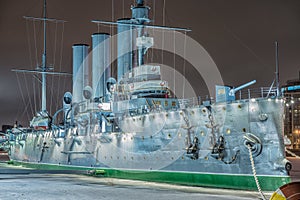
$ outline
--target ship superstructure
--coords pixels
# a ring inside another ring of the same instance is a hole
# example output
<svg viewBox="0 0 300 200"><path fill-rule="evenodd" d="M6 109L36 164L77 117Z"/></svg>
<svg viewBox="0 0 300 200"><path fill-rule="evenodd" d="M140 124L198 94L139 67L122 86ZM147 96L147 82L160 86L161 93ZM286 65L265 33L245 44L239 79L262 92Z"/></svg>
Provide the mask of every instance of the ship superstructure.
<svg viewBox="0 0 300 200"><path fill-rule="evenodd" d="M24 129L14 129L10 132L9 141L11 158L16 161L38 166L70 168L76 166L80 169L103 169L106 176L177 183L182 184L242 189L256 189L256 184L253 178L251 159L255 161L256 172L264 190L273 190L290 181L288 174L290 164L285 158L283 139L283 100L270 90L260 90L260 98L253 98L253 93L246 98L238 98L238 91L254 83L253 81L236 88L221 86L216 86L216 100L196 98L193 103L188 99L179 99L169 86L167 81L161 79L161 65L153 65L145 63L144 56L148 49L154 45L155 41L145 30L146 27L167 29L168 28L149 25L149 7L145 6L143 0L138 0L132 8L132 17L128 19L121 19L116 22L93 21L97 23L116 24L118 31L118 57L116 78L112 77L110 54L110 35L106 33L97 33L92 35L92 70L88 69L88 45L82 44L73 45L73 91L65 94L62 108L51 117L42 113L32 121L31 127ZM63 124L58 123L56 117L59 112L63 112ZM170 29L187 31L187 29L171 28ZM46 118L47 125L39 124L40 120L44 123ZM93 77L91 81L86 77Z"/></svg>

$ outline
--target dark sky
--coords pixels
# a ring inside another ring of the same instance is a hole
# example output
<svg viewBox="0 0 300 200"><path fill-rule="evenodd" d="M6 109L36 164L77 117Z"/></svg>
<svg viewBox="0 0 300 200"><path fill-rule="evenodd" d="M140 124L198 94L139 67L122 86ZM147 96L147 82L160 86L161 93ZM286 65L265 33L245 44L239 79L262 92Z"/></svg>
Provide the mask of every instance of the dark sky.
<svg viewBox="0 0 300 200"><path fill-rule="evenodd" d="M300 0L169 0L165 0L165 20L163 20L163 0L147 0L147 4L152 7L151 14L155 24L179 27L186 27L193 30L188 34L200 43L208 52L214 60L220 71L226 85L238 85L254 79L258 80L256 86L270 86L274 78L275 64L275 58L274 41L279 41L280 77L281 86L286 80L297 78L300 68ZM33 31L25 31L33 26L26 23L22 16L29 16L42 17L42 0L0 0L0 91L0 124L12 124L16 119L25 125L32 115L28 107L33 106L26 103L32 93L26 90L22 97L20 89L24 90L23 80L32 80L24 75L18 75L10 70L16 68L32 68L30 54L34 54L29 49L28 38L32 38ZM130 7L134 0L87 0L83 1L65 0L48 0L48 6L47 11L50 18L64 19L69 22L64 25L63 55L61 63L59 55L55 62L62 66L61 70L71 72L72 59L71 55L73 43L85 43L90 44L91 34L97 32L97 26L89 21L95 19L99 19L109 21L124 17L130 17ZM62 90L66 90L69 80L68 78ZM39 27L36 27L36 34L41 33ZM60 55L59 47L55 54ZM52 52L54 46L48 45ZM58 26L58 31L63 29ZM62 39L58 35L57 40ZM27 88L33 87L28 84ZM106 29L100 31L110 31Z"/></svg>

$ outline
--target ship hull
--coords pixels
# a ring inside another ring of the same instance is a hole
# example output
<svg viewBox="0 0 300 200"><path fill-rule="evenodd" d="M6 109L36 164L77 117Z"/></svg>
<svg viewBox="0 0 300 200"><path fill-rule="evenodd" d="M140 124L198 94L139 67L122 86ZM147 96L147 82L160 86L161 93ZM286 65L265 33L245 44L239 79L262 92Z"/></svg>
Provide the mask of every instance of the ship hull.
<svg viewBox="0 0 300 200"><path fill-rule="evenodd" d="M103 176L190 185L238 189L256 190L256 185L250 160L253 159L259 181L263 190L272 191L291 181L285 168L285 157L282 136L282 103L278 100L261 99L254 101L242 101L214 104L210 106L194 106L173 111L160 111L141 115L126 117L118 121L118 125L122 128L122 131L114 132L101 132L97 124L73 127L63 132L59 130L39 131L34 131L16 136L15 140L10 141L11 157L16 163L36 168L46 168L50 169L63 168L83 170L98 169L104 170ZM252 152L250 156L247 146L249 141L245 138L250 131L258 138L259 144L252 144ZM221 149L219 140L222 136L224 141ZM220 146L212 145L214 140ZM197 136L199 141L194 141ZM197 149L192 148L196 144Z"/></svg>

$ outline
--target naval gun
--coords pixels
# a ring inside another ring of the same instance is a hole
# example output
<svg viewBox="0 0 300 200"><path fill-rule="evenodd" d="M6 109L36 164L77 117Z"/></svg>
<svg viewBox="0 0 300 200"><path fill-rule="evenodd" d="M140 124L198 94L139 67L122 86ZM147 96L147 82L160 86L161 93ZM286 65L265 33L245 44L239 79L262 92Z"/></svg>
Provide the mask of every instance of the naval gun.
<svg viewBox="0 0 300 200"><path fill-rule="evenodd" d="M235 88L234 87L224 86L216 85L216 102L223 102L234 101L235 99L235 93L240 90L245 88L257 82L255 81L257 80L253 80L249 82L239 86Z"/></svg>

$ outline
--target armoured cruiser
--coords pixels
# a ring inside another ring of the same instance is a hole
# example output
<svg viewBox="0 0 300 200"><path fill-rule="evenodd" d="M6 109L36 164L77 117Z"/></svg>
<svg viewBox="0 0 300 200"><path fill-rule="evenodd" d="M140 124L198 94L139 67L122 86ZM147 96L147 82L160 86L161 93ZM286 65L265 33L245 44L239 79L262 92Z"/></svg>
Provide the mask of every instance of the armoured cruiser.
<svg viewBox="0 0 300 200"><path fill-rule="evenodd" d="M149 47L153 47L154 41L144 29L149 28L156 28L188 31L184 29L152 26L148 17L149 7L145 6L143 0L137 0L132 9L132 17L128 19L121 19L116 22L93 21L99 23L116 25L118 29L118 66L116 79L111 77L110 64L109 34L97 33L92 35L92 83L91 87L86 79L89 70L85 59L88 54L88 46L79 44L73 46L73 91L64 93L63 107L50 117L46 109L45 75L53 73L46 64L46 50L43 55L43 65L39 70L29 71L42 74L43 89L42 96L42 109L32 120L28 128L15 128L10 131L8 140L11 158L14 162L33 167L45 167L50 169L65 168L83 170L93 169L97 172L101 172L103 176L184 184L190 185L255 190L256 186L251 163L255 162L256 176L263 190L273 190L291 181L288 174L291 167L290 163L286 160L283 141L283 99L275 93L261 91L261 96L257 98L248 97L244 99L235 97L238 91L254 83L253 81L239 87L216 86L215 102L210 99L179 99L169 86L167 81L161 80L161 65L144 64L144 55ZM58 123L56 117L60 111L64 117L63 123ZM47 21L44 15L43 22Z"/></svg>

